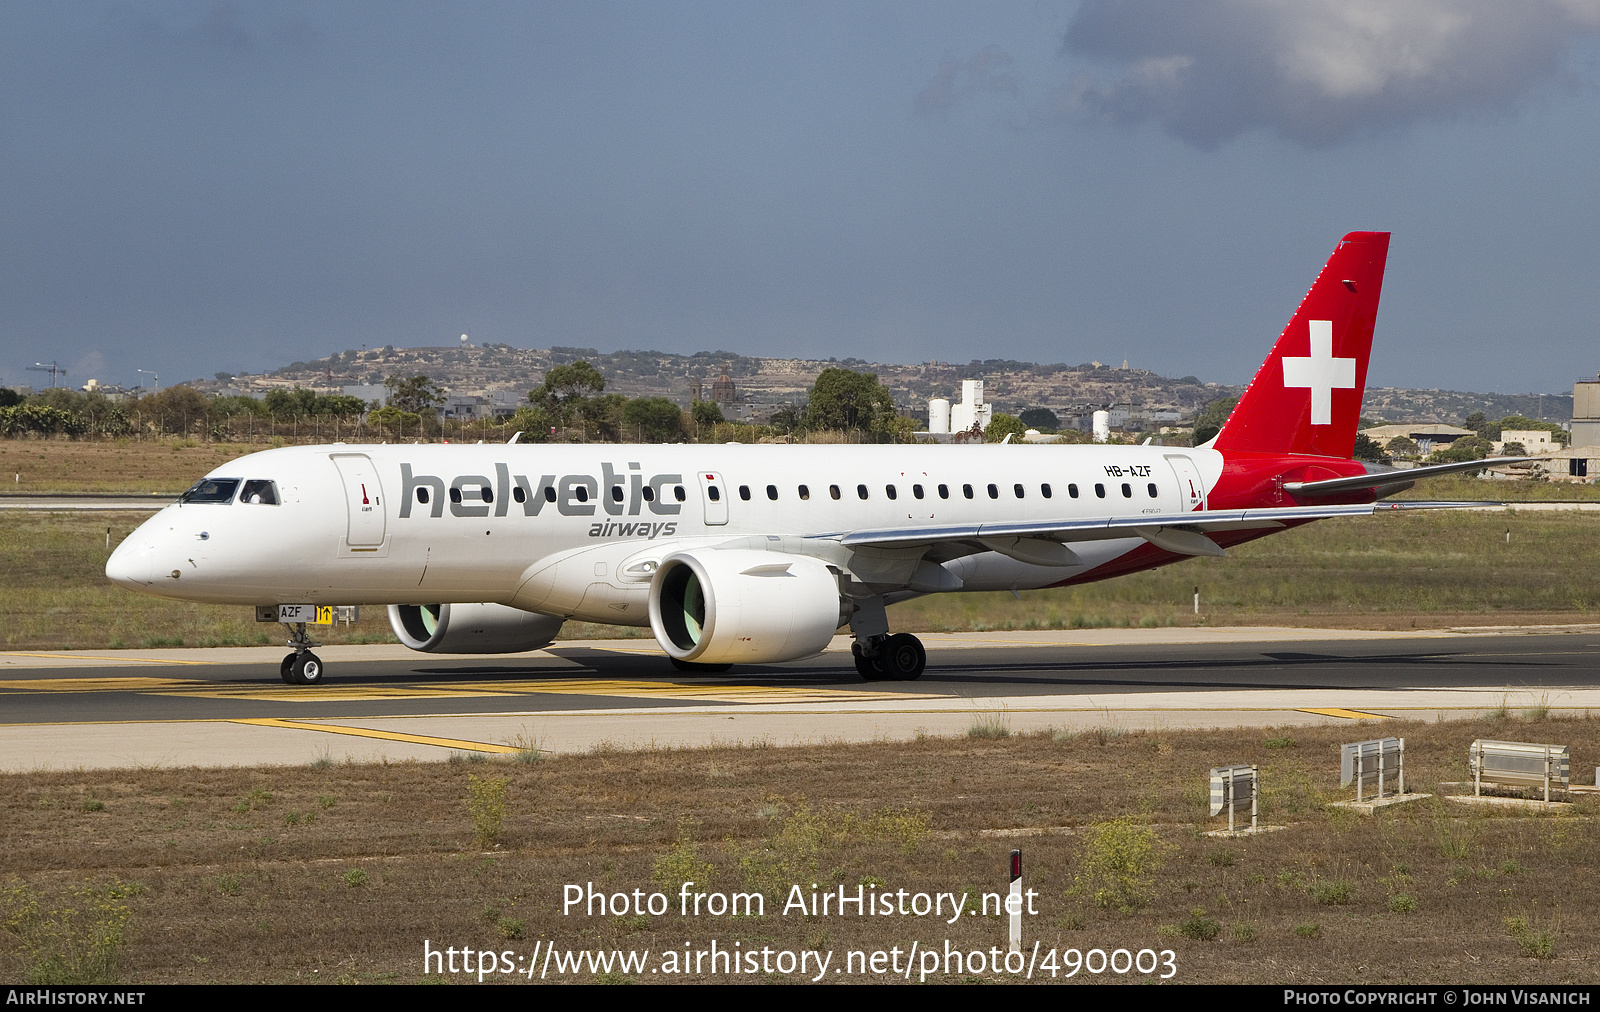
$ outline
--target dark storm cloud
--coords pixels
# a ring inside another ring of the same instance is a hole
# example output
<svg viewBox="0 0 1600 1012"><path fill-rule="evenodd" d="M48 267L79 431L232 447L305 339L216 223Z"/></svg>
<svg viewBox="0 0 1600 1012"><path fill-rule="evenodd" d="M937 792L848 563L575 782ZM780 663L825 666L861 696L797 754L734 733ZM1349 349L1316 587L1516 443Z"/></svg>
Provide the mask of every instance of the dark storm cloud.
<svg viewBox="0 0 1600 1012"><path fill-rule="evenodd" d="M1357 134L1473 112L1511 108L1535 86L1554 77L1575 37L1600 30L1600 0L1522 0L1512 3L1465 0L1193 0L1179 5L1157 0L1087 0L1069 23L1062 49L1069 57L1116 62L1121 68L1109 78L1085 74L1057 92L1056 112L1068 116L1094 116L1125 125L1154 121L1171 134L1201 148L1210 148L1259 128L1311 147L1327 146Z"/></svg>

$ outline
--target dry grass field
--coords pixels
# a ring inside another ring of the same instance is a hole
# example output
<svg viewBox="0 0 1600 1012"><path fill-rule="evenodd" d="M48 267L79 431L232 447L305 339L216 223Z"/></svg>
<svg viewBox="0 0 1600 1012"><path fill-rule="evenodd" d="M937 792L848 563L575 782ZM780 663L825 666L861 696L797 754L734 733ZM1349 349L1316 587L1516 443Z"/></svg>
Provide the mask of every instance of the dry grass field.
<svg viewBox="0 0 1600 1012"><path fill-rule="evenodd" d="M1039 591L935 596L894 606L890 620L899 630L930 631L1190 625L1273 625L1393 629L1595 622L1600 598L1600 513L1541 512L1520 514L1436 513L1325 521L1232 549L1228 559L1193 559L1169 567L1080 587ZM87 649L264 644L282 639L281 628L255 623L251 609L164 601L117 588L103 577L108 542L115 546L146 515L129 513L45 513L0 510L0 570L9 591L0 602L0 645L7 649ZM391 637L383 608L363 608L359 623L320 634L327 642L388 642ZM647 629L569 623L563 637L650 635ZM1193 614L1193 590L1200 586L1201 615Z"/></svg>
<svg viewBox="0 0 1600 1012"><path fill-rule="evenodd" d="M547 950L650 953L646 969L549 972L550 979L660 982L797 980L798 973L664 972L668 952L770 948L846 966L850 952L953 948L965 953L1005 945L1001 917L809 916L781 910L790 889L972 893L1002 891L1009 849L1020 846L1037 914L1024 917L1027 950L1056 951L1056 979L1066 979L1072 950L1171 950L1177 983L1592 983L1600 949L1597 799L1560 814L1472 808L1434 798L1362 816L1335 808L1339 742L1384 733L1406 737L1408 784L1415 791L1464 777L1468 743L1478 736L1570 744L1575 772L1600 759L1600 720L1547 720L1538 712L1457 723L1137 734L1107 728L1085 733L786 748L764 746L519 758L490 762L250 769L35 773L0 777L0 839L4 860L0 980L96 978L135 982L422 982L424 947L497 951L499 969ZM1263 822L1289 828L1249 839L1206 838L1206 769L1230 761L1261 765ZM666 915L563 913L564 886L590 884L608 893L671 895ZM685 878L705 892L766 891L765 916L680 916L676 903ZM945 964L929 980L1015 980L1019 975ZM1167 971L1152 973L1078 972L1074 981L1147 981ZM904 979L829 970L827 981Z"/></svg>
<svg viewBox="0 0 1600 1012"><path fill-rule="evenodd" d="M2 439L0 443L0 492L92 492L109 494L180 493L213 468L233 458L268 447L261 445L201 443L190 440L120 440L103 442L30 439Z"/></svg>

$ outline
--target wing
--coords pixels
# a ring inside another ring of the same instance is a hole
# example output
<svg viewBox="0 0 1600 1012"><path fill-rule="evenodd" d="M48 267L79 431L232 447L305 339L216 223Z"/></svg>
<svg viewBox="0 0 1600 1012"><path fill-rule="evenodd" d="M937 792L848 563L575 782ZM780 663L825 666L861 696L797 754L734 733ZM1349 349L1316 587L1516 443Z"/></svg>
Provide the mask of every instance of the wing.
<svg viewBox="0 0 1600 1012"><path fill-rule="evenodd" d="M1036 565L1075 565L1068 543L1139 536L1163 549L1186 555L1224 555L1224 550L1208 537L1208 533L1233 530L1281 528L1291 523L1345 516L1367 516L1378 512L1499 506L1492 502L1380 502L1376 503L1278 507L1036 521L861 530L829 537L852 549L926 549L960 543L974 544Z"/></svg>

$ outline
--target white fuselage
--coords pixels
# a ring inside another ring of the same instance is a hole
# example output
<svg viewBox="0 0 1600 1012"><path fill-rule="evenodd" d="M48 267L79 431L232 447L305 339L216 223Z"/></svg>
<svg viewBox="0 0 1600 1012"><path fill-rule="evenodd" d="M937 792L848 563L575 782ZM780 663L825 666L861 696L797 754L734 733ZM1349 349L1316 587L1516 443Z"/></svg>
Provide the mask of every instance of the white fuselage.
<svg viewBox="0 0 1600 1012"><path fill-rule="evenodd" d="M756 539L801 552L853 531L1178 513L1199 508L1222 469L1222 455L1208 449L1117 446L607 445L433 444L290 447L247 455L212 471L210 479L239 479L241 489L273 484L266 502L249 502L237 491L228 501L175 503L151 518L120 545L107 565L108 577L125 586L166 597L217 603L419 604L493 602L550 614L619 624L648 625L646 594L655 563L672 550ZM1132 537L1081 543L1071 565L1033 565L991 550L938 561L961 590L1027 589L1081 577L1146 542Z"/></svg>

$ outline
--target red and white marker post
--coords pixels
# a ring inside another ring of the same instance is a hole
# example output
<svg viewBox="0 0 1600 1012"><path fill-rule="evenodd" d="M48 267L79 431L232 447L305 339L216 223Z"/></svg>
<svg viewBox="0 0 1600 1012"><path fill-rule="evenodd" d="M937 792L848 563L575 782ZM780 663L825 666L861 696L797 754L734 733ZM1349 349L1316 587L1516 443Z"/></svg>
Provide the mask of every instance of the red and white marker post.
<svg viewBox="0 0 1600 1012"><path fill-rule="evenodd" d="M1010 872L1009 891L1007 903L1010 923L1009 928L1009 947L1011 952L1020 953L1022 944L1021 937L1023 898L1021 879L1022 853L1021 849L1013 849L1010 854Z"/></svg>

